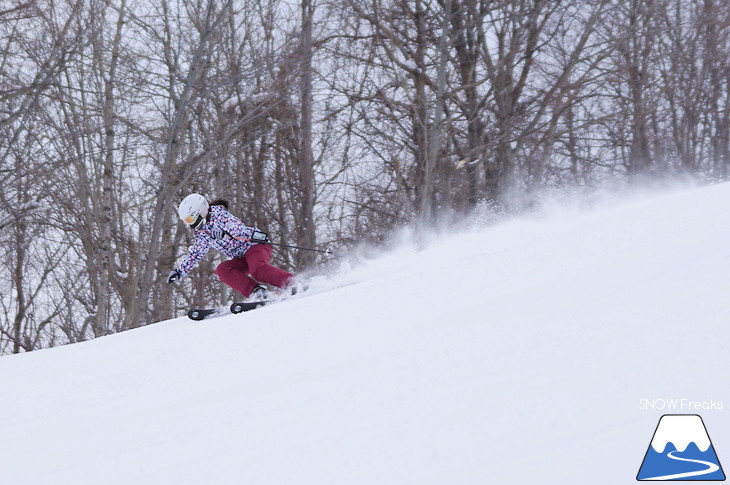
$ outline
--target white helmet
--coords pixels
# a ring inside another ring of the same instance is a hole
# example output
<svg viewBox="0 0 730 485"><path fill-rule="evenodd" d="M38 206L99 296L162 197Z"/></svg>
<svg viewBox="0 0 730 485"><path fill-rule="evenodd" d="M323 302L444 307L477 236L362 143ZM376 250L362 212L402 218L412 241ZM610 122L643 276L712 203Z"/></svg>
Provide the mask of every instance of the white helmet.
<svg viewBox="0 0 730 485"><path fill-rule="evenodd" d="M178 213L181 220L186 224L196 230L198 230L205 222L209 207L207 200L201 194L193 193L184 198L178 209Z"/></svg>

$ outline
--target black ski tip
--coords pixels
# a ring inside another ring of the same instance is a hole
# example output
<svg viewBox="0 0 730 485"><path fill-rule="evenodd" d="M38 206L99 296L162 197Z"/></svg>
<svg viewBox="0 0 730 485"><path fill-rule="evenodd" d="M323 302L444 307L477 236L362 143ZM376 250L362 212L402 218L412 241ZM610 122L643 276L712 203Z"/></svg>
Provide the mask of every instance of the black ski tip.
<svg viewBox="0 0 730 485"><path fill-rule="evenodd" d="M188 311L188 317L193 320L202 320L204 317L201 311L201 310L196 309L192 309Z"/></svg>
<svg viewBox="0 0 730 485"><path fill-rule="evenodd" d="M231 305L230 309L231 313L235 314L243 312L252 310L265 305L269 302L265 301L257 301L255 302L235 302Z"/></svg>
<svg viewBox="0 0 730 485"><path fill-rule="evenodd" d="M203 320L217 312L217 309L190 309L187 314L190 319L198 321Z"/></svg>

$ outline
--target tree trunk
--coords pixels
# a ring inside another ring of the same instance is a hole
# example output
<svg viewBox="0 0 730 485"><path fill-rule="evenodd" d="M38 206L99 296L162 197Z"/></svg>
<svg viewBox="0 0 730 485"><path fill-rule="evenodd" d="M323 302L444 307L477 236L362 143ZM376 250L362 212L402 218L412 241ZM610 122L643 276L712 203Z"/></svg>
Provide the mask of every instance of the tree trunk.
<svg viewBox="0 0 730 485"><path fill-rule="evenodd" d="M441 27L439 64L437 78L437 91L434 121L429 138L428 151L425 163L419 210L419 214L422 221L429 221L434 215L432 211L434 203L434 174L439 164L442 168L440 176L445 177L447 171L438 162L443 134L443 119L445 107L446 75L447 63L449 54L451 13L452 0L445 0ZM445 191L442 195L446 198L448 195Z"/></svg>
<svg viewBox="0 0 730 485"><path fill-rule="evenodd" d="M312 145L313 103L313 96L312 89L313 77L312 58L313 54L312 33L312 25L314 10L311 0L303 0L301 4L302 23L301 42L301 120L299 173L301 189L298 245L311 248L316 247L316 230L314 216L314 193L315 189L314 160ZM301 266L306 267L313 264L315 253L308 251L302 251L298 259Z"/></svg>
<svg viewBox="0 0 730 485"><path fill-rule="evenodd" d="M13 353L19 353L22 347L21 343L23 338L23 328L22 324L26 317L27 311L27 304L25 294L25 284L24 280L26 252L26 222L22 220L17 223L15 230L17 235L15 246L16 258L17 258L14 275L14 284L16 287L16 293L17 309L13 323L12 333L13 339Z"/></svg>
<svg viewBox="0 0 730 485"><path fill-rule="evenodd" d="M484 131L480 117L479 102L477 89L476 70L481 36L475 33L475 29L480 29L482 15L478 15L476 5L478 0L469 0L461 3L457 2L452 10L452 22L454 26L455 35L454 39L458 62L458 68L465 97L464 113L467 121L467 152L465 156L466 161L467 185L468 189L467 204L470 209L475 207L478 199L477 170L476 160L481 158L481 138Z"/></svg>
<svg viewBox="0 0 730 485"><path fill-rule="evenodd" d="M104 79L104 99L103 114L105 145L105 155L103 163L100 232L101 236L100 243L101 262L100 267L99 286L97 294L97 311L95 325L95 332L96 336L109 334L110 330L108 319L109 318L110 282L112 267L112 222L113 180L115 141L115 96L114 91L124 17L124 13L126 9L126 0L121 0L115 34L111 50L111 55L108 74ZM100 67L103 73L103 55L101 59Z"/></svg>

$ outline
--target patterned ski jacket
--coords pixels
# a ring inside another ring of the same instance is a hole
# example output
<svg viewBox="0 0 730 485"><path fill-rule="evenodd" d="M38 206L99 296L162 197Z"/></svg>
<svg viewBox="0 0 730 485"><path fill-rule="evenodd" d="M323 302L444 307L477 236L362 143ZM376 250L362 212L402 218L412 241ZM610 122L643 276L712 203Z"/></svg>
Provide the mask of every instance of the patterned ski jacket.
<svg viewBox="0 0 730 485"><path fill-rule="evenodd" d="M186 276L200 261L212 247L218 250L230 258L241 258L252 245L249 239L256 228L244 225L242 221L233 215L220 205L210 206L208 220L199 230L195 231L195 241L185 257L179 263L176 268L182 277Z"/></svg>

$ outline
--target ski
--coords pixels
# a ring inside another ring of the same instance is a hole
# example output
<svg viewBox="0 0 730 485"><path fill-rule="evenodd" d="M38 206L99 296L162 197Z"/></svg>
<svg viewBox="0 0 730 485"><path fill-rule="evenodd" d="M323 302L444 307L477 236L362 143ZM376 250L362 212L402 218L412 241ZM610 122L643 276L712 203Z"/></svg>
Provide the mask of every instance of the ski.
<svg viewBox="0 0 730 485"><path fill-rule="evenodd" d="M285 294L273 294L271 299L248 302L235 302L228 307L205 309L193 309L189 310L188 315L190 319L199 321L225 315L236 314L253 310L262 306L300 298L310 295L315 295L321 293L356 284L358 282L350 282L336 287L328 288L311 291L310 286L306 284L285 290Z"/></svg>
<svg viewBox="0 0 730 485"><path fill-rule="evenodd" d="M256 302L235 302L230 307L212 308L194 308L189 310L187 315L191 320L200 321L217 317L249 311L271 302L263 301L258 301Z"/></svg>

